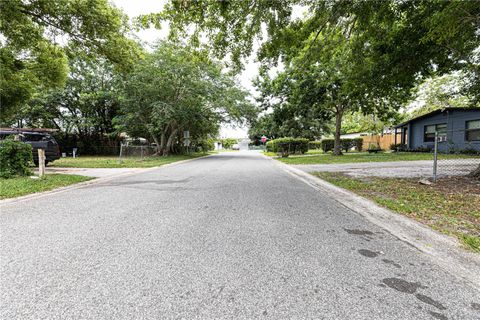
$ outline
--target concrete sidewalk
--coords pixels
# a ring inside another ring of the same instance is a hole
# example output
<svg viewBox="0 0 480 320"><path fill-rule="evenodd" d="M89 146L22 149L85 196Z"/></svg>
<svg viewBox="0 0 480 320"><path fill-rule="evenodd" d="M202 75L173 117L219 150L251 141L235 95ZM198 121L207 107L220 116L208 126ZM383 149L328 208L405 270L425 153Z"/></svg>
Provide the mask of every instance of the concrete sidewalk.
<svg viewBox="0 0 480 320"><path fill-rule="evenodd" d="M138 172L139 173L149 169L150 168L70 168L50 167L46 167L46 173L55 174L72 174L84 176L94 177L98 178L111 177L118 175L122 175L128 173L134 173ZM38 170L35 170L35 173L38 173Z"/></svg>

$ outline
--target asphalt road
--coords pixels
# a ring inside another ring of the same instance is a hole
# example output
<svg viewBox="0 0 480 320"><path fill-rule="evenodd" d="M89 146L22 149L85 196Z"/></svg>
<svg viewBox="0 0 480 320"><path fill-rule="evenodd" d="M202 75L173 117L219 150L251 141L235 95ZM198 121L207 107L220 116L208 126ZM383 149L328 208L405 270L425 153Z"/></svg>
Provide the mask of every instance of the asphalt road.
<svg viewBox="0 0 480 320"><path fill-rule="evenodd" d="M275 319L480 319L480 289L448 274L422 253L321 193L295 178L255 152L226 153L116 179L27 201L3 204L0 208L1 256L0 319L11 319Z"/></svg>

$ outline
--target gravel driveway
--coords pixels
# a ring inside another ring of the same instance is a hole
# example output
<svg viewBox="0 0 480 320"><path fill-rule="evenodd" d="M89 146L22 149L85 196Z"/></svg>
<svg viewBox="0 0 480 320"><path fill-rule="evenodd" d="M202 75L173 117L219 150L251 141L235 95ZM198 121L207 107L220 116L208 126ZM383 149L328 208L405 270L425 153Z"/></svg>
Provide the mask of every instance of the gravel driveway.
<svg viewBox="0 0 480 320"><path fill-rule="evenodd" d="M453 276L438 266L433 259L322 193L275 166L271 161L254 152L226 153L110 180L67 191L0 205L0 319L348 319L480 319L480 290L473 284Z"/></svg>
<svg viewBox="0 0 480 320"><path fill-rule="evenodd" d="M432 177L433 171L433 161L429 160L423 160L419 161L406 161L384 162L351 163L343 164L327 164L305 165L291 165L305 172L341 172L354 177L385 177L408 178L428 178ZM468 174L480 164L480 159L476 158L465 159L439 160L438 165L437 172L439 176L460 176Z"/></svg>

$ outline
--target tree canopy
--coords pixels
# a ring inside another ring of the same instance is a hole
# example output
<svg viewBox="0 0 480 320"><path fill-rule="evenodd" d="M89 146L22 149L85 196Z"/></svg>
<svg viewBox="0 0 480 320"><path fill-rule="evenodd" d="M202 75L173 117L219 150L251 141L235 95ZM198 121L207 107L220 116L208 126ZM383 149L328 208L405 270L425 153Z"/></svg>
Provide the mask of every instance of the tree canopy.
<svg viewBox="0 0 480 320"><path fill-rule="evenodd" d="M461 69L469 78L467 86L469 94L478 100L480 96L478 55L480 6L476 1L338 1L291 0L293 1L170 1L163 12L139 18L142 24L146 24L165 19L171 20L172 36L189 36L193 43L198 43L201 37L207 38L212 51L219 56L228 56L236 66L241 65L241 59L251 54L255 39L263 39L257 57L267 69L281 61L286 67L279 77L289 89L276 92L288 98L289 107L334 110L336 117L336 153L340 153L339 145L342 117L345 112L360 110L364 113L374 113L381 118L388 118L391 111L398 109L407 102L414 86L427 77ZM294 18L293 13L303 8L304 14L303 18ZM277 108L286 108L281 104L277 104Z"/></svg>
<svg viewBox="0 0 480 320"><path fill-rule="evenodd" d="M130 29L127 17L118 9L109 4L107 0L90 1L86 0L36 0L32 1L10 0L0 2L0 96L2 120L13 112L37 93L53 88L61 88L67 82L68 66L68 58L72 56L71 48L103 57L115 64L117 68L125 70L130 68L132 63L139 54L139 48L135 42L127 37Z"/></svg>
<svg viewBox="0 0 480 320"><path fill-rule="evenodd" d="M250 113L254 112L254 108L246 99L247 93L237 86L233 77L223 72L220 63L211 60L205 52L193 50L187 46L165 42L159 42L153 54L147 54L146 59L136 65L132 73L127 77L123 94L124 98L122 105L123 116L121 120L126 131L134 136L143 136L152 139L157 146L158 153L164 155L170 153L178 142L183 141L183 130L189 130L192 141L198 141L209 136L215 136L218 132L220 123L232 120L241 120Z"/></svg>

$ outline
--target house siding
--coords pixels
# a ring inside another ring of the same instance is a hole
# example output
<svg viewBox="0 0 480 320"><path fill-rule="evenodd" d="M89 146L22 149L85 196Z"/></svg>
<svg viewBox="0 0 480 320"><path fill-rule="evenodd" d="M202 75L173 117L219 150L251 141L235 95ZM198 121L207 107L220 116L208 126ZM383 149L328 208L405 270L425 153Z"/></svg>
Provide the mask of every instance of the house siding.
<svg viewBox="0 0 480 320"><path fill-rule="evenodd" d="M444 152L449 152L457 150L473 149L480 150L480 141L465 141L465 135L466 121L480 119L480 110L474 109L476 110L450 110L442 113L436 114L426 118L416 120L412 120L409 124L409 148L414 149L422 147L434 148L434 142L424 142L424 126L445 123L447 124L447 142L439 142L439 151Z"/></svg>

